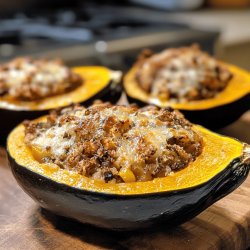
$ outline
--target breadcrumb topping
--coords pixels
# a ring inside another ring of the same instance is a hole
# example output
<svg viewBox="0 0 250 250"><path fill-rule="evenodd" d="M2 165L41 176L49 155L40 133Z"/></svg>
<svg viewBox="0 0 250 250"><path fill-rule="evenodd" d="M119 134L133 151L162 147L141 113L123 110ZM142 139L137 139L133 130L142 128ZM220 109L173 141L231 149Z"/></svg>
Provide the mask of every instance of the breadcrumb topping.
<svg viewBox="0 0 250 250"><path fill-rule="evenodd" d="M151 56L149 51L145 51L137 63L139 64L139 68L136 74L136 79L140 87L145 91L149 93L153 96L165 100L169 100L173 102L184 102L212 98L225 88L232 77L232 73L228 69L215 59L210 56L206 53L201 51L197 45L189 47L173 48L165 50L162 52Z"/></svg>
<svg viewBox="0 0 250 250"><path fill-rule="evenodd" d="M151 105L141 109L133 105L127 106L112 105L108 103L98 103L87 108L76 106L70 107L50 114L44 122L25 121L25 143L30 147L36 158L42 162L56 164L62 168L77 172L87 177L98 180L117 183L122 182L147 181L159 177L163 177L168 175L172 172L187 167L190 162L194 161L202 151L203 140L200 134L192 129L192 125L185 119L182 114L170 108L160 109Z"/></svg>
<svg viewBox="0 0 250 250"><path fill-rule="evenodd" d="M81 76L73 72L67 67L59 60L34 59L28 58L18 58L13 60L8 63L0 65L0 96L8 96L15 99L26 101L30 101L37 100L50 96L61 94L70 91L78 86L84 82Z"/></svg>

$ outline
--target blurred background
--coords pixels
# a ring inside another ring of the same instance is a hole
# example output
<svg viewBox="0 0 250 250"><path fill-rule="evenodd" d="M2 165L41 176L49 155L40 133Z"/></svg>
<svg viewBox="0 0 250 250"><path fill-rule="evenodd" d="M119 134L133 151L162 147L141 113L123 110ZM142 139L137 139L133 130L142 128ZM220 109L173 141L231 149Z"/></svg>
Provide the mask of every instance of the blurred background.
<svg viewBox="0 0 250 250"><path fill-rule="evenodd" d="M68 65L93 64L105 65L111 68L125 70L129 68L143 48L149 48L155 51L159 51L167 47L173 46L188 45L192 43L199 43L202 48L222 59L240 66L246 69L250 70L250 0L244 0L148 0L92 1L62 0L0 0L0 61L2 62L21 55L27 55L47 57L58 57L64 59Z"/></svg>

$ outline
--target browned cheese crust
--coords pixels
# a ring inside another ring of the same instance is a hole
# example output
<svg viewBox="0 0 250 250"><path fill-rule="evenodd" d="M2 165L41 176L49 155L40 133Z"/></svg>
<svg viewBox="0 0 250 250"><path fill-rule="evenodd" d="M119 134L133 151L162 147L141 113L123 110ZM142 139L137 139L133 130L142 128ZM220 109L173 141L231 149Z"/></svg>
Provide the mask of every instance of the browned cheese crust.
<svg viewBox="0 0 250 250"><path fill-rule="evenodd" d="M154 97L175 102L184 102L212 98L226 87L232 76L230 72L226 67L206 53L201 51L197 45L189 47L173 48L165 50L160 53L153 55L146 51L140 57L137 63L138 67L136 75L136 79L140 87L145 91Z"/></svg>
<svg viewBox="0 0 250 250"><path fill-rule="evenodd" d="M75 73L63 64L61 60L32 59L30 58L17 58L5 64L0 65L0 96L7 96L19 100L26 101L30 101L39 100L39 99L64 93L69 91L77 87L84 82L81 76Z"/></svg>
<svg viewBox="0 0 250 250"><path fill-rule="evenodd" d="M98 103L86 108L79 106L70 107L57 112L52 112L45 122L37 122L29 121L25 122L25 142L32 149L38 149L43 153L42 162L56 164L62 168L77 172L83 175L91 178L108 182L120 182L143 181L151 180L157 177L164 177L182 168L187 167L190 162L195 160L197 156L201 154L202 150L203 140L200 134L193 129L191 124L185 119L182 114L170 108L160 109L153 106L148 106L141 109L133 105L127 106L113 106L108 103Z"/></svg>

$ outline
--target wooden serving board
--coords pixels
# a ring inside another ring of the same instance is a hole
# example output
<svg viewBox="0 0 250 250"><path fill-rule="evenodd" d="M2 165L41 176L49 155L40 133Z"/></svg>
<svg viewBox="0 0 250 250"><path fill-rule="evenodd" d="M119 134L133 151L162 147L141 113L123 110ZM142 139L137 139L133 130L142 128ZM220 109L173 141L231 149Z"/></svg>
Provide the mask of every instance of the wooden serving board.
<svg viewBox="0 0 250 250"><path fill-rule="evenodd" d="M116 234L98 229L62 218L55 215L40 208L21 189L14 180L7 163L5 151L1 148L0 153L0 250L23 249L27 250L50 249L85 249L83 250L106 249L187 249L194 250L211 249L242 250L250 247L250 176L237 190L218 202L190 221L173 229L168 229L168 224L151 232L139 232ZM250 112L247 112L239 121L219 132L241 139L243 141L250 143Z"/></svg>

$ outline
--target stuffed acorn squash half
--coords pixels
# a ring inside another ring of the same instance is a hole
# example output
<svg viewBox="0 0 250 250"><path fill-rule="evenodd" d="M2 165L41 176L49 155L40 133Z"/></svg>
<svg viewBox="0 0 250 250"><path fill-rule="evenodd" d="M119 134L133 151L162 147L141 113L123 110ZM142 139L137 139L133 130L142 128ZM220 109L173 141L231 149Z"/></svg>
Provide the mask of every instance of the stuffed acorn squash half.
<svg viewBox="0 0 250 250"><path fill-rule="evenodd" d="M250 147L236 140L216 134L198 125L193 125L184 118L182 114L170 108L165 109L149 106L140 109L135 106L113 106L107 103L97 103L87 108L76 106L69 107L32 121L28 121L16 127L10 134L7 141L7 148L10 165L15 178L24 191L43 207L57 214L78 220L78 221L113 230L127 230L143 228L163 223L169 226L177 225L194 217L209 206L235 189L245 180L249 172L250 160Z"/></svg>
<svg viewBox="0 0 250 250"><path fill-rule="evenodd" d="M71 69L65 66L63 62L59 60L31 59L32 58L18 58L5 64L0 65L0 114L2 121L0 125L0 135L1 139L5 138L11 129L25 119L33 119L47 113L52 109L67 106L73 103L90 103L97 98L101 98L106 99L108 94L109 100L116 102L120 96L119 81L119 72L115 72L103 67L90 66L76 67Z"/></svg>
<svg viewBox="0 0 250 250"><path fill-rule="evenodd" d="M212 129L218 129L230 124L237 119L246 111L250 108L250 74L247 72L235 66L218 61L199 49L198 45L194 45L190 47L173 48L154 55L149 51L145 51L124 78L124 88L130 100L139 104L153 104L162 107L170 106L183 112L186 118L192 122L200 124Z"/></svg>

